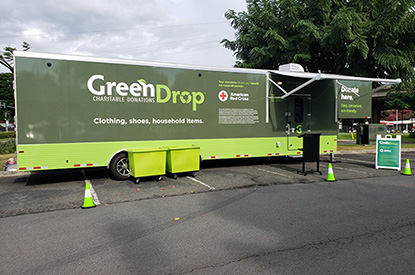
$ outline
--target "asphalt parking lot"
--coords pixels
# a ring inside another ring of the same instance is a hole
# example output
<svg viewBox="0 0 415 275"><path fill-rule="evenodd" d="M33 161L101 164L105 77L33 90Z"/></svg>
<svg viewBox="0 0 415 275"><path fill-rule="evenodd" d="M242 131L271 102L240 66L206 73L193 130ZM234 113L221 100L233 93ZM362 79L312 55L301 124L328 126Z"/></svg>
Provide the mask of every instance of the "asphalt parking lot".
<svg viewBox="0 0 415 275"><path fill-rule="evenodd" d="M402 151L402 170L375 169L375 153L357 152L336 154L333 159L333 168L336 182L324 182L327 177L329 155L321 155L320 168L322 175L315 173L310 173L305 176L296 172L302 169L301 158L276 157L272 158L225 160L206 161L202 163L201 169L194 178L185 174L175 179L164 176L162 181L158 181L154 178L143 179L140 184L136 184L132 181L116 181L111 179L106 169L98 168L71 170L45 171L28 173L4 174L0 176L0 217L12 216L33 213L78 208L83 204L85 185L86 181L91 183L96 194L96 204L101 208L115 203L171 196L190 195L196 193L252 187L258 187L282 184L302 184L317 183L321 185L341 184L342 180L360 178L396 176L396 180L406 176L401 175L406 159L410 160L412 166L415 161L415 151ZM306 170L316 170L316 163L306 163Z"/></svg>

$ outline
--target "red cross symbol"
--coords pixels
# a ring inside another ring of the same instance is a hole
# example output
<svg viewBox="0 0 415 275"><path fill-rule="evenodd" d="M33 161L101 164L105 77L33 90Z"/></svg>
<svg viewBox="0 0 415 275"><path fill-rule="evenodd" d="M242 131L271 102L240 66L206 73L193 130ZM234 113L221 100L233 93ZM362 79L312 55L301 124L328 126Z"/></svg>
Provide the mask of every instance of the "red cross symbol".
<svg viewBox="0 0 415 275"><path fill-rule="evenodd" d="M226 101L228 97L228 93L225 91L221 91L219 94L219 98L222 102Z"/></svg>

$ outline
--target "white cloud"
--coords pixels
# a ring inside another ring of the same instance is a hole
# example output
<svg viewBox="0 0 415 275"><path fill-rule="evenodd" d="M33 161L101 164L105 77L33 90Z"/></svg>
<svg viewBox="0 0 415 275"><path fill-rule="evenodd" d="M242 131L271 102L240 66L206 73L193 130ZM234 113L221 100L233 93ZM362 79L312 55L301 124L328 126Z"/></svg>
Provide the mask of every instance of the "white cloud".
<svg viewBox="0 0 415 275"><path fill-rule="evenodd" d="M80 0L43 1L23 0L16 1L2 0L1 6L6 8L9 12L2 14L0 29L0 48L8 45L21 48L22 40L30 43L34 52L43 52L125 58L144 60L213 66L232 66L235 60L230 51L223 48L220 42L223 38L233 38L234 31L224 17L224 13L229 9L234 9L238 12L246 8L245 0L212 0L208 1L192 0L155 0L151 1L123 0L116 1Z"/></svg>

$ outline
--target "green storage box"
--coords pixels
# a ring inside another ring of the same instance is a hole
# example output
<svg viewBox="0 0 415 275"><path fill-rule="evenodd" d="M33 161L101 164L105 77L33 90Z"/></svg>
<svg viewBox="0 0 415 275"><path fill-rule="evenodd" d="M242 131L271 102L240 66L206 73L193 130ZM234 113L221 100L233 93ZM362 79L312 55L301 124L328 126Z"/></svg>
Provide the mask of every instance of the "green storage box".
<svg viewBox="0 0 415 275"><path fill-rule="evenodd" d="M147 148L143 149L136 149L128 150L129 165L130 171L130 175L135 178L151 176L157 176L164 175L166 170L166 153L167 149L163 148Z"/></svg>
<svg viewBox="0 0 415 275"><path fill-rule="evenodd" d="M185 172L195 172L200 170L200 146L190 145L192 146L174 146L168 147L167 156L167 163L166 170L173 174Z"/></svg>

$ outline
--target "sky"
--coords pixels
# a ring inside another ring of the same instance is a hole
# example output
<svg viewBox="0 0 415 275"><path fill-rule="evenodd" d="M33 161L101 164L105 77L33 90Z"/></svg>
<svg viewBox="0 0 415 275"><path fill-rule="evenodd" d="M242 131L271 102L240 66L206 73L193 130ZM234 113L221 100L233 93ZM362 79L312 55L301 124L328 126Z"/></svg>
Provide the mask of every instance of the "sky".
<svg viewBox="0 0 415 275"><path fill-rule="evenodd" d="M117 58L170 63L199 65L221 67L232 67L236 61L232 51L226 49L219 43L225 38L233 40L235 32L230 23L224 16L225 12L230 9L240 12L246 10L246 4L244 0L120 0L114 1L100 0L0 0L0 5L2 12L0 19L0 47L11 46L21 50L23 41L27 42L33 47L29 50L34 52ZM0 72L7 72L6 67L0 66Z"/></svg>

